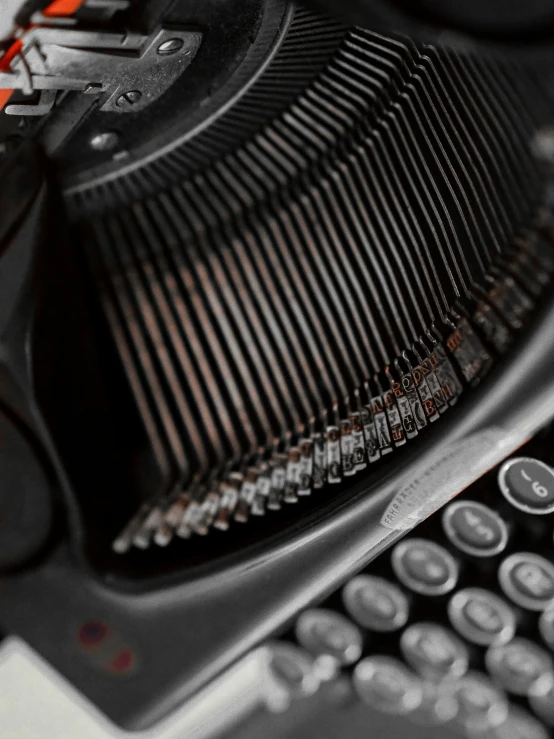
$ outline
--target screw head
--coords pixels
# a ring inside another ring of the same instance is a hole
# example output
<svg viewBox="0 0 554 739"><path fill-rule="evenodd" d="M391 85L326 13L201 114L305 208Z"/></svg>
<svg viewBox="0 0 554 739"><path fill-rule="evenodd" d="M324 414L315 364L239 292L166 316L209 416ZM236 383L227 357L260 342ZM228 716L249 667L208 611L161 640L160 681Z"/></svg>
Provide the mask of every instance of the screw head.
<svg viewBox="0 0 554 739"><path fill-rule="evenodd" d="M117 107L124 108L129 108L139 102L142 97L142 93L138 90L132 90L126 92L119 96L116 102Z"/></svg>
<svg viewBox="0 0 554 739"><path fill-rule="evenodd" d="M184 40L179 38L172 38L167 40L160 45L157 50L158 55L162 55L161 56L174 54L182 48L184 44Z"/></svg>
<svg viewBox="0 0 554 739"><path fill-rule="evenodd" d="M116 147L119 141L119 137L117 133L112 131L97 133L89 141L91 148L97 151L110 151Z"/></svg>

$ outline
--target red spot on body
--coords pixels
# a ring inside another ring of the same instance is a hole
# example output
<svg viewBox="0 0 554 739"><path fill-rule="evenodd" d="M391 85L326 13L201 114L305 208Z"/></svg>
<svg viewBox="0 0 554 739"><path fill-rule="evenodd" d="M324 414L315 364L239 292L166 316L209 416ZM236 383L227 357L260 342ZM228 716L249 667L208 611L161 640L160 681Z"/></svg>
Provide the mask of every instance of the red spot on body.
<svg viewBox="0 0 554 739"><path fill-rule="evenodd" d="M129 649L125 649L119 653L109 664L110 669L115 672L120 673L127 671L133 666L134 662L134 653Z"/></svg>

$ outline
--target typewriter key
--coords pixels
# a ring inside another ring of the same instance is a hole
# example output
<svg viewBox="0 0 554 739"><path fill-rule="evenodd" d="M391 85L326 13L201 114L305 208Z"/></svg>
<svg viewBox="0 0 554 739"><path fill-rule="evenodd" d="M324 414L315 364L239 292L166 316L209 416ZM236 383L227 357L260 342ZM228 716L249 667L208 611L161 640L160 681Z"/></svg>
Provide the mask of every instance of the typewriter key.
<svg viewBox="0 0 554 739"><path fill-rule="evenodd" d="M448 593L455 587L458 577L459 568L457 562L448 551L441 546L425 539L409 539L399 543L393 551L391 560L393 569L396 575L405 586L417 593L429 596L436 596Z"/></svg>
<svg viewBox="0 0 554 739"><path fill-rule="evenodd" d="M485 505L469 500L452 502L445 510L442 518L443 528L450 542L464 553L479 557L487 557L495 555L505 550L508 538L508 530L506 524L497 513Z"/></svg>
<svg viewBox="0 0 554 739"><path fill-rule="evenodd" d="M535 515L544 515L554 512L554 470L543 462L532 458L525 457L511 458L503 464L498 475L498 482L502 493L509 503L519 510Z"/></svg>
<svg viewBox="0 0 554 739"><path fill-rule="evenodd" d="M406 625L409 613L409 606L408 599L400 589L395 585L382 578L369 575L359 575L351 580L345 585L342 595L345 608L354 621L363 627L378 632L392 632Z"/></svg>
<svg viewBox="0 0 554 739"><path fill-rule="evenodd" d="M435 681L440 681L444 679L458 679L467 672L469 664L469 654L467 648L462 641L446 628L430 622L424 622L411 625L402 634L400 641L400 648L405 659L412 668L423 677Z"/></svg>
<svg viewBox="0 0 554 739"><path fill-rule="evenodd" d="M357 661L362 654L363 638L359 628L341 614L325 609L309 609L300 615L295 625L295 634L299 644L316 658L318 670L321 675L329 678L336 674L340 667L350 665Z"/></svg>
<svg viewBox="0 0 554 739"><path fill-rule="evenodd" d="M485 646L504 644L512 639L516 630L516 620L514 612L501 598L486 590L478 588L467 588L454 594L448 604L448 613L450 621L459 634L474 644Z"/></svg>
<svg viewBox="0 0 554 739"><path fill-rule="evenodd" d="M554 603L554 565L543 557L530 553L517 553L510 556L501 563L499 570L499 580L504 593L519 606L534 611L541 611L546 609Z"/></svg>
<svg viewBox="0 0 554 739"><path fill-rule="evenodd" d="M527 639L516 637L507 644L489 647L485 656L485 663L488 671L496 682L508 691L520 696L526 696L545 675L551 675L553 668L552 660L546 651L533 642Z"/></svg>
<svg viewBox="0 0 554 739"><path fill-rule="evenodd" d="M293 700L304 698L314 694L319 686L319 680L315 672L313 661L309 653L295 645L284 642L271 642L267 644L268 656L267 666L271 680L275 681L280 688L284 689L288 697Z"/></svg>
<svg viewBox="0 0 554 739"><path fill-rule="evenodd" d="M508 701L503 691L498 688L482 674L477 672L469 672L465 676L448 686L448 691L456 700L458 704L458 712L453 722L470 735L482 736L487 732L497 728L505 722L508 716Z"/></svg>
<svg viewBox="0 0 554 739"><path fill-rule="evenodd" d="M381 656L372 656L364 659L356 665L353 676L354 687L362 701L373 708L385 713L395 715L404 715L409 714L419 707L423 699L423 682L416 676L401 662L393 657Z"/></svg>

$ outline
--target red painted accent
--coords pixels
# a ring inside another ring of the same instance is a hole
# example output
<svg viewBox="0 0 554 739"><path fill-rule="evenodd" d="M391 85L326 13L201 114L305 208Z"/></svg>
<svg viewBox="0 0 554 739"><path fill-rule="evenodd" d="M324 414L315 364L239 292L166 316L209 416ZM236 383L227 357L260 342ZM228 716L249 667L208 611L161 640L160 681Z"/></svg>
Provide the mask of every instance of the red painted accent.
<svg viewBox="0 0 554 739"><path fill-rule="evenodd" d="M135 658L134 654L131 650L127 648L120 652L109 664L109 668L114 672L118 673L122 673L127 671L133 666Z"/></svg>
<svg viewBox="0 0 554 739"><path fill-rule="evenodd" d="M42 12L44 16L49 17L69 16L76 12L85 0L55 0L47 6Z"/></svg>
<svg viewBox="0 0 554 739"><path fill-rule="evenodd" d="M101 622L97 621L91 621L82 625L79 630L79 640L83 647L88 648L99 644L104 641L109 631L107 626Z"/></svg>
<svg viewBox="0 0 554 739"><path fill-rule="evenodd" d="M63 17L70 16L80 8L85 0L53 0L42 12L45 17ZM13 42L4 55L0 59L0 71L9 71L10 65L15 55L19 53L24 45L21 38ZM9 100L13 92L13 89L0 89L0 112Z"/></svg>

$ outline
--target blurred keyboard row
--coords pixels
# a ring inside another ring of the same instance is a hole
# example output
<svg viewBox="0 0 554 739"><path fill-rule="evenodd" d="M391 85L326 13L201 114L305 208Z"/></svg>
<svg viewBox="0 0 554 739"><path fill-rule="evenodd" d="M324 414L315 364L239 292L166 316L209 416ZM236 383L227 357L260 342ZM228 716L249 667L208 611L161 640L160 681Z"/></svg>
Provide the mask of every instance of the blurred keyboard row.
<svg viewBox="0 0 554 739"><path fill-rule="evenodd" d="M379 557L320 606L303 611L287 634L270 645L270 676L288 702L312 695L321 687L336 683L342 692L376 710L395 716L402 716L421 726L444 727L444 735L509 739L544 739L552 736L554 716L554 469L539 443L543 455L514 456L480 480L444 508L419 525L415 531Z"/></svg>

